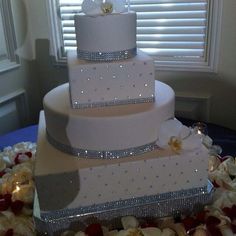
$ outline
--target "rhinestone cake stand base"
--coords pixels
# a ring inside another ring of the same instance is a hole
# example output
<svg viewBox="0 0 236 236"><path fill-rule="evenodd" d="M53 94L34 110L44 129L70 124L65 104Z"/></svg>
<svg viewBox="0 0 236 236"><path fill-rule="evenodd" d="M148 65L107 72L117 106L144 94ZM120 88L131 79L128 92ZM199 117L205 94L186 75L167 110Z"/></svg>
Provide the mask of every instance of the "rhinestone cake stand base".
<svg viewBox="0 0 236 236"><path fill-rule="evenodd" d="M151 196L146 196L139 198L135 198L98 205L95 204L87 207L72 209L64 209L46 212L41 212L39 204L37 194L35 194L34 211L34 218L36 229L40 235L59 235L64 231L69 229L73 230L82 230L89 224L98 222L104 225L108 225L116 228L120 226L120 217L130 215L140 218L144 218L148 217L157 218L169 216L173 216L177 214L184 213L196 212L202 209L203 206L211 202L213 195L213 185L208 181L208 186L201 188L197 188Z"/></svg>

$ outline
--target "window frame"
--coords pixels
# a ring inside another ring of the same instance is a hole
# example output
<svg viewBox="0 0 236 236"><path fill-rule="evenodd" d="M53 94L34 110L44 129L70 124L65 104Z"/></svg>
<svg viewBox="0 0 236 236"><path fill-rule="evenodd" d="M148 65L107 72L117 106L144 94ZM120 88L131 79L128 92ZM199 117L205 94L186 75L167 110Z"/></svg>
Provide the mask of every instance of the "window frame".
<svg viewBox="0 0 236 236"><path fill-rule="evenodd" d="M183 60L175 61L170 60L165 62L163 61L159 61L154 59L155 69L161 71L187 71L210 72L217 72L219 57L220 36L221 30L221 25L223 4L221 0L209 0L209 6L208 13L209 15L207 25L208 26L207 39L206 41L209 46L206 51L206 60L201 62L187 62ZM47 5L49 20L50 36L51 48L50 46L51 54L55 56L55 65L66 65L66 57L63 53L63 40L62 33L61 24L59 16L59 7L58 0L47 1Z"/></svg>
<svg viewBox="0 0 236 236"><path fill-rule="evenodd" d="M6 46L6 50L7 58L3 60L0 61L0 73L8 71L13 69L19 67L20 63L19 57L15 54L15 52L17 48L17 43L13 18L11 5L11 1L7 0L0 0L0 8L3 24L3 28Z"/></svg>

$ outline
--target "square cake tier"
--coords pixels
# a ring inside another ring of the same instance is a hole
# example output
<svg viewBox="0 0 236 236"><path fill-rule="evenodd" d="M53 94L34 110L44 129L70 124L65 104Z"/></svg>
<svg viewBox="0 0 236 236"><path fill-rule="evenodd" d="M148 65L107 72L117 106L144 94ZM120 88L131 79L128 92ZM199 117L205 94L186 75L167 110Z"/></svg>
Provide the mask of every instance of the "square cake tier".
<svg viewBox="0 0 236 236"><path fill-rule="evenodd" d="M77 51L68 51L68 67L69 75L70 93L72 105L73 108L79 108L103 106L122 104L149 102L154 101L155 91L155 76L153 60L151 57L140 51L139 50L135 57L126 60L107 62L98 62L81 60L77 58Z"/></svg>
<svg viewBox="0 0 236 236"><path fill-rule="evenodd" d="M138 156L108 160L94 159L79 157L75 157L61 152L50 145L47 140L44 113L41 111L39 127L37 157L35 169L35 176L37 195L35 211L35 218L39 229L53 233L67 228L92 218L96 218L100 220L106 220L119 217L123 215L134 215L138 217L166 216L172 214L177 211L192 210L196 204L205 204L209 201L211 194L208 183L208 151L203 145L197 150L177 154L168 150L158 149L148 153Z"/></svg>

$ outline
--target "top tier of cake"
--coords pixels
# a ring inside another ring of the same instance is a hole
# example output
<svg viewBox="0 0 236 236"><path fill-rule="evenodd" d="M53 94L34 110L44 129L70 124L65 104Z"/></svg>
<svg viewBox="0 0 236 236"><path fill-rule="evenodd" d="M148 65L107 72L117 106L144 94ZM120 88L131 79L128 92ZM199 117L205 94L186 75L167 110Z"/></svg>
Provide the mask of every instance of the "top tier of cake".
<svg viewBox="0 0 236 236"><path fill-rule="evenodd" d="M117 14L98 15L92 16L81 14L75 16L75 25L77 45L78 54L78 58L88 60L94 60L105 61L118 60L130 58L136 55L136 12L125 12Z"/></svg>

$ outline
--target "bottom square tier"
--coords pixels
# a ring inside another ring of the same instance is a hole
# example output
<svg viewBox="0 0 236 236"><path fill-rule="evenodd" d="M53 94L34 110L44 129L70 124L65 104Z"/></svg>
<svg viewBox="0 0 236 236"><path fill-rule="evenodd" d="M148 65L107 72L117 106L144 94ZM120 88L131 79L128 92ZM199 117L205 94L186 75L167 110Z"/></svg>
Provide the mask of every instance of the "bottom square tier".
<svg viewBox="0 0 236 236"><path fill-rule="evenodd" d="M43 111L40 117L36 164L35 168L36 196L34 210L34 215L37 231L44 234L52 235L56 235L69 228L78 230L83 228L90 223L98 221L106 225L111 225L117 228L120 216L132 215L140 218L151 217L162 217L177 214L175 213L194 211L209 203L212 198L212 186L208 181L208 151L203 145L196 150L190 151L183 151L179 154L174 153L169 150L157 149L151 152L138 156L108 160L92 159L80 157L75 157L61 152L50 145L47 140L44 116Z"/></svg>

